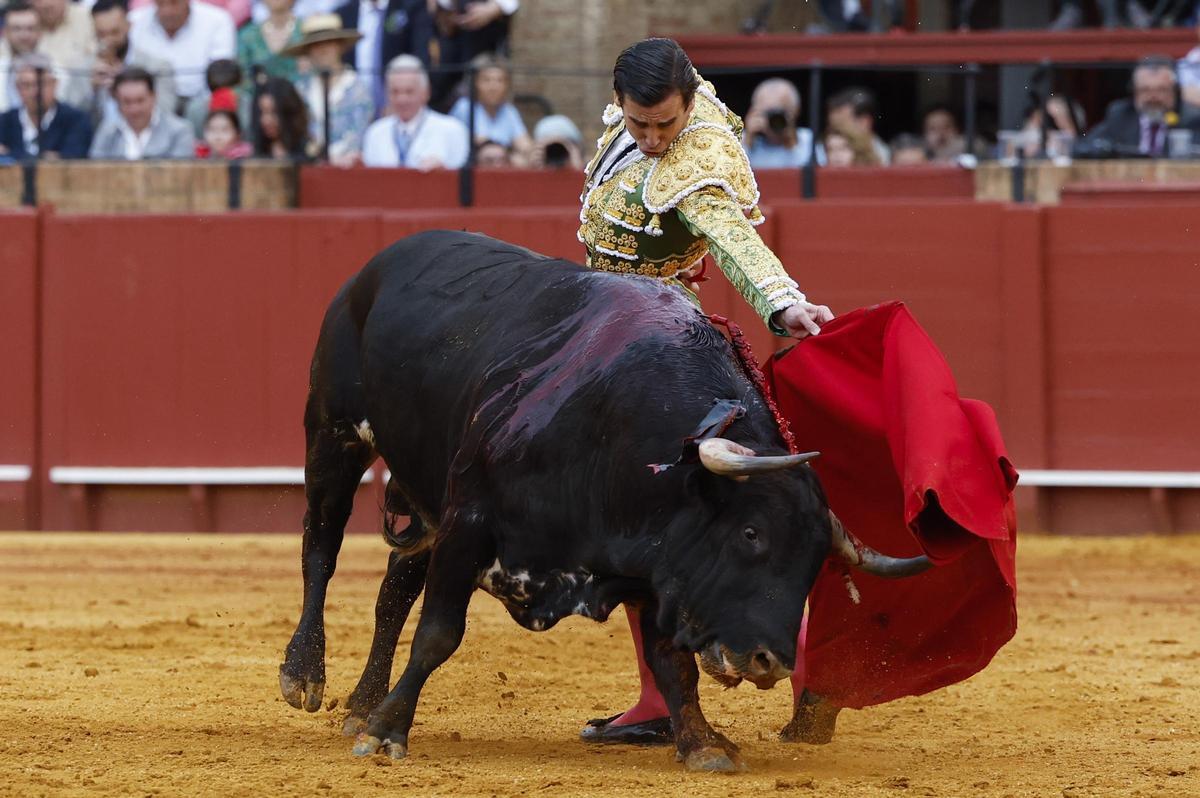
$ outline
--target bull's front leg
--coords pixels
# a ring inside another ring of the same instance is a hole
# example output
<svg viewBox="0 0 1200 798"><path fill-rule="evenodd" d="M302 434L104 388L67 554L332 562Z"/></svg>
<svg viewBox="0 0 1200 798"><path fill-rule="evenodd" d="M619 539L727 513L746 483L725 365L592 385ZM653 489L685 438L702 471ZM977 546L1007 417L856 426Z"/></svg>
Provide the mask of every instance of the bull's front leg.
<svg viewBox="0 0 1200 798"><path fill-rule="evenodd" d="M660 632L654 622L656 614L650 606L641 611L641 629L647 662L654 676L657 687L665 699L669 710L676 742L677 758L691 771L732 772L746 769L737 746L712 728L704 717L699 703L698 690L699 675L694 655L676 648Z"/></svg>

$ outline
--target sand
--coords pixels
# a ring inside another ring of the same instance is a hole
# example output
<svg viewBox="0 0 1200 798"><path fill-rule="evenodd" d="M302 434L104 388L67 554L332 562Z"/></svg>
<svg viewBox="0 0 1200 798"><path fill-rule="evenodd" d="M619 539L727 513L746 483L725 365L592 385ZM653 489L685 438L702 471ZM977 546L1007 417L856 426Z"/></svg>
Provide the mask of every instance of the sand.
<svg viewBox="0 0 1200 798"><path fill-rule="evenodd" d="M1020 545L1020 630L984 672L950 689L840 716L836 741L824 747L781 745L774 736L791 715L788 689L726 691L702 677L702 700L713 725L741 744L751 772L733 776L688 774L665 749L589 748L575 739L583 720L627 707L635 692L634 662L620 611L606 625L570 618L546 634L523 631L488 595L476 593L463 648L429 680L405 761L352 758L337 707L309 715L286 706L277 690L277 666L300 611L299 536L60 535L0 534L0 796L163 795L727 796L776 794L800 796L1200 796L1200 537L1099 539L1023 538ZM348 539L330 592L327 701L346 696L357 680L369 645L374 599L387 549L373 536ZM416 616L401 640L402 663Z"/></svg>

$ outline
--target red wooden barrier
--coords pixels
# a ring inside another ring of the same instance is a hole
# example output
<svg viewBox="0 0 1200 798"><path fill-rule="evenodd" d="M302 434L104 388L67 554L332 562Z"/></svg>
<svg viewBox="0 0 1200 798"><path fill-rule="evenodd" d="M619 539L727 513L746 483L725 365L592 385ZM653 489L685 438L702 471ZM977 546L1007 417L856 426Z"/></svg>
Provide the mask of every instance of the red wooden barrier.
<svg viewBox="0 0 1200 798"><path fill-rule="evenodd" d="M342 281L378 250L378 220L368 214L233 214L207 218L190 216L52 217L46 219L43 345L45 430L43 458L47 466L292 466L303 464L302 418L308 365L323 310ZM163 501L163 489L125 488L104 491L125 493L125 503L109 505L46 483L45 522L51 528L72 528L90 522L101 528L194 528L191 514ZM295 529L300 514L275 519L269 502L260 504L257 517L233 525Z"/></svg>
<svg viewBox="0 0 1200 798"><path fill-rule="evenodd" d="M816 193L819 200L856 198L909 200L914 198L971 200L975 192L973 171L956 167L938 166L918 166L914 167L881 167L829 168L819 169L816 178ZM764 202L770 203L800 199L802 183L800 169L773 169L769 170L757 170L755 174Z"/></svg>
<svg viewBox="0 0 1200 798"><path fill-rule="evenodd" d="M305 209L413 210L460 209L458 171L421 172L412 170L355 168L349 169L315 166L301 168L299 203ZM904 168L821 169L818 175L818 195L820 199L859 198L886 199L937 198L972 199L974 192L973 172L955 167L932 166ZM474 210L555 207L577 215L583 174L568 170L479 170L475 171ZM755 174L765 203L801 198L801 175L798 169L761 170Z"/></svg>
<svg viewBox="0 0 1200 798"><path fill-rule="evenodd" d="M0 358L0 475L0 529L26 528L36 522L35 503L36 484L26 474L36 473L38 428L36 409L36 363L38 218L33 212L10 211L0 214Z"/></svg>
<svg viewBox="0 0 1200 798"><path fill-rule="evenodd" d="M19 345L0 349L7 389L0 393L0 461L37 464L40 478L53 466L299 466L303 459L302 413L309 359L324 309L339 285L387 242L432 227L477 230L567 259L580 260L574 205L543 208L116 217L45 217L39 256L36 219L29 215L1 216L0 334ZM1200 321L1193 310L1200 287L1195 224L1200 207L1025 207L953 202L780 202L765 207L769 222L759 230L809 296L841 312L889 299L904 299L946 354L964 393L993 403L1019 468L1200 470L1200 418ZM297 529L304 504L297 488L71 487L42 480L41 508L46 528L197 529ZM1055 529L1123 531L1150 528L1165 511L1179 528L1200 527L1200 499L1186 492L1157 509L1139 493L1043 489L1032 506ZM787 341L770 336L716 269L701 293L706 310L730 315L745 328L761 357ZM41 263L41 435L34 410L38 259ZM377 485L364 488L354 526L366 530L378 522Z"/></svg>
<svg viewBox="0 0 1200 798"><path fill-rule="evenodd" d="M1048 357L1053 366L1049 381L1048 405L1052 426L1050 461L1060 466L1112 469L1200 470L1200 312L1200 208L1200 204L1166 209L1159 207L1081 208L1057 207L1046 210Z"/></svg>

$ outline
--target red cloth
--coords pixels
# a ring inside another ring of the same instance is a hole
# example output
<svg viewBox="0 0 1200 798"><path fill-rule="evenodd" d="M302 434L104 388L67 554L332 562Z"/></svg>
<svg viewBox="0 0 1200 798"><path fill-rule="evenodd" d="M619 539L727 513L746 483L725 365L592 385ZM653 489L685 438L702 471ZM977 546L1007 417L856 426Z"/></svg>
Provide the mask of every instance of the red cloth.
<svg viewBox="0 0 1200 798"><path fill-rule="evenodd" d="M1015 631L1015 516L1012 494L1018 475L1008 459L992 409L984 403L959 397L953 377L941 353L901 302L851 312L826 325L819 336L804 341L765 364L766 376L802 450L822 451L814 465L831 506L847 528L872 548L896 557L927 553L938 566L909 580L886 580L857 571L851 573L863 599L858 606L851 601L838 564L826 563L810 596L805 660L807 688L840 706L856 708L927 692L964 679L981 670Z"/></svg>

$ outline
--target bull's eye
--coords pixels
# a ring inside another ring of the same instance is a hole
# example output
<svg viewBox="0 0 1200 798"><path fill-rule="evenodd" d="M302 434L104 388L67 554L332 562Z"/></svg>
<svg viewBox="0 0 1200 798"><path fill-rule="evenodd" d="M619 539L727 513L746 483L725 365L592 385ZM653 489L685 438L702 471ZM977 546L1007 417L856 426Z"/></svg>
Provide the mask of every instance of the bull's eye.
<svg viewBox="0 0 1200 798"><path fill-rule="evenodd" d="M752 527L748 527L744 529L743 534L746 540L753 542L758 540L758 534L757 530Z"/></svg>

